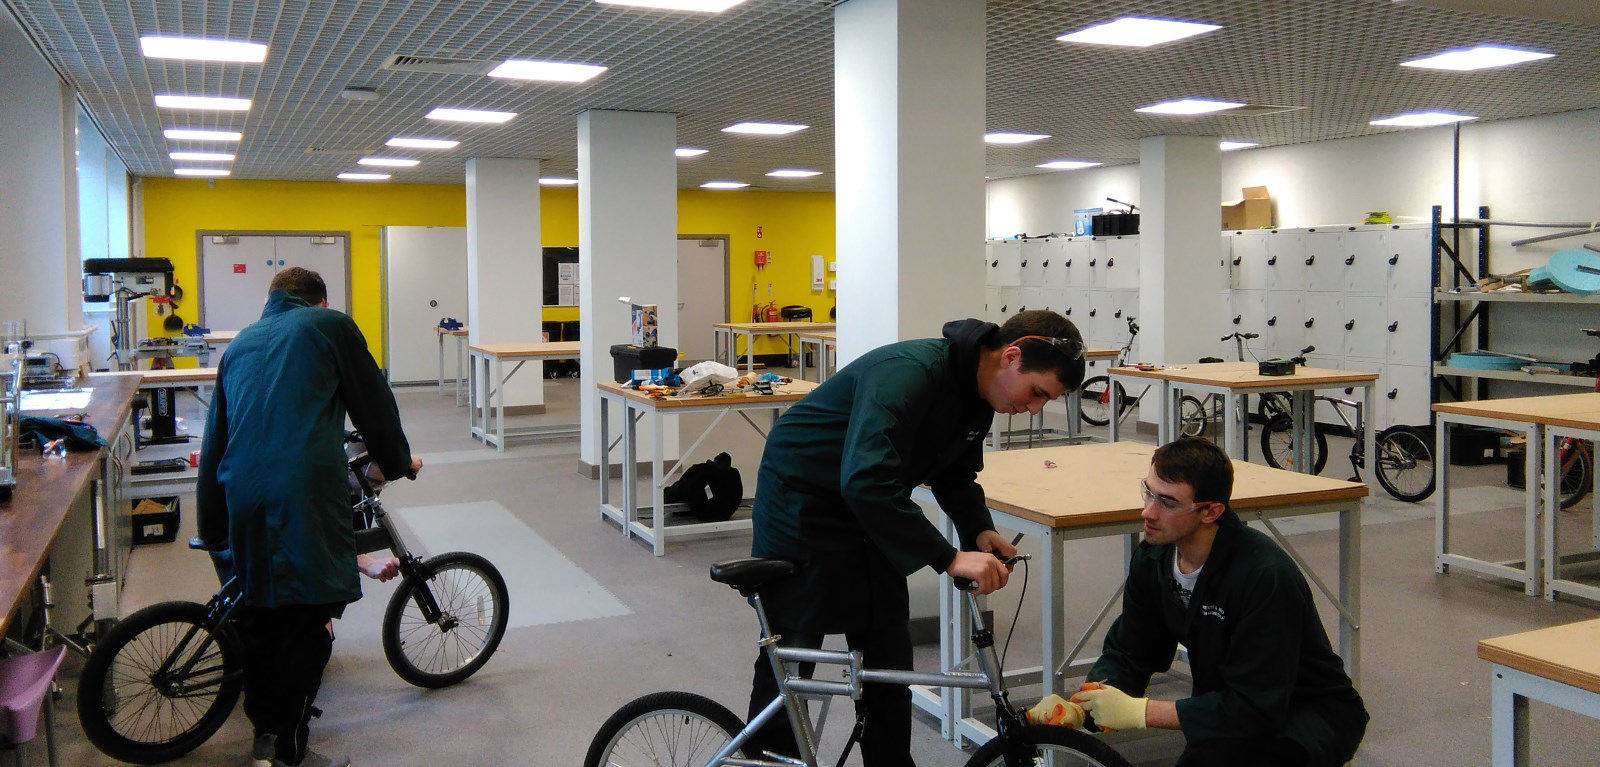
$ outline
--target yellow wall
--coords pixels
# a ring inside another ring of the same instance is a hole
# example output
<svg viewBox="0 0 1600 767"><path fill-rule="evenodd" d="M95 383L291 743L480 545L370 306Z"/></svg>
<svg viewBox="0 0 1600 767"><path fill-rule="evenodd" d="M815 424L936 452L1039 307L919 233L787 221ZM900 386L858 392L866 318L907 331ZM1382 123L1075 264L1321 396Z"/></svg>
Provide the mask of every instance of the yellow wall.
<svg viewBox="0 0 1600 767"><path fill-rule="evenodd" d="M381 226L466 226L464 185L373 184L273 181L146 178L144 184L144 256L170 258L180 285L190 290L181 312L192 321L198 316L196 230L350 231L352 315L365 334L375 356L381 354L382 330L379 232ZM810 254L834 259L834 215L832 194L734 191L728 192L680 191L679 196L679 232L730 236L729 313L733 321L749 321L752 282L757 283L760 304L767 303L769 282L775 303L811 305L818 321L825 321L834 300L833 291L810 292ZM541 241L548 246L578 245L577 191L568 188L541 189ZM546 320L577 319L576 306L545 309ZM758 275L753 264L753 250L769 250L773 261ZM784 349L782 342L769 338L758 345L758 352Z"/></svg>

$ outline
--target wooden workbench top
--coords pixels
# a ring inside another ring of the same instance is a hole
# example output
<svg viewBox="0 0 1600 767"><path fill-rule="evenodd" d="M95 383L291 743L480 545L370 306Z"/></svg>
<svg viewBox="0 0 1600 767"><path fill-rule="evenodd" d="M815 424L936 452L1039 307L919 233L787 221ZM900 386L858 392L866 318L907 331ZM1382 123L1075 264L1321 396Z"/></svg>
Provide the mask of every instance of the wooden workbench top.
<svg viewBox="0 0 1600 767"><path fill-rule="evenodd" d="M138 380L139 385L154 385L180 383L214 383L218 376L218 367L205 367L203 368L174 368L149 370L113 371L94 375L129 378Z"/></svg>
<svg viewBox="0 0 1600 767"><path fill-rule="evenodd" d="M1110 348L1087 348L1084 356L1088 359L1104 359L1117 357L1120 353L1120 349Z"/></svg>
<svg viewBox="0 0 1600 767"><path fill-rule="evenodd" d="M1163 367L1147 371L1132 367L1120 367L1109 369L1108 374L1203 385L1221 386L1233 389L1273 389L1287 386L1326 385L1330 387L1375 381L1379 378L1377 373L1298 367L1292 376L1264 376L1259 374L1257 362L1221 362L1217 363L1193 363Z"/></svg>
<svg viewBox="0 0 1600 767"><path fill-rule="evenodd" d="M510 343L482 344L468 344L469 351L505 359L530 358L575 358L581 353L581 341L565 341L559 342Z"/></svg>
<svg viewBox="0 0 1600 767"><path fill-rule="evenodd" d="M1137 522L1143 506L1139 483L1147 474L1155 446L1125 441L984 453L985 467L977 478L991 508L1058 529L1119 522ZM1360 499L1368 494L1366 485L1282 470L1235 460L1233 497L1230 506L1237 511L1274 506ZM1056 468L1046 468L1045 460L1054 461Z"/></svg>
<svg viewBox="0 0 1600 767"><path fill-rule="evenodd" d="M742 332L776 334L799 333L810 330L817 331L836 331L836 323L820 323L796 321L794 322L738 322L714 323L713 328L732 330Z"/></svg>
<svg viewBox="0 0 1600 767"><path fill-rule="evenodd" d="M97 473L100 457L99 452L72 452L61 458L45 458L25 449L18 455L17 484L11 499L0 503L0 606L5 612L0 618L0 636L7 631L12 616L23 596L30 591L75 499ZM115 439L114 429L127 417L137 389L137 379L131 377L95 374L80 383L93 389L89 406L85 409L87 422L95 426L107 441ZM63 415L65 411L27 411L36 415Z"/></svg>
<svg viewBox="0 0 1600 767"><path fill-rule="evenodd" d="M1480 400L1475 401L1433 404L1433 411L1461 415L1495 418L1516 422L1586 426L1582 415L1600 412L1600 393L1594 392Z"/></svg>
<svg viewBox="0 0 1600 767"><path fill-rule="evenodd" d="M809 332L796 332L797 337L801 339L813 339L823 341L837 341L837 332L833 330L820 330Z"/></svg>
<svg viewBox="0 0 1600 767"><path fill-rule="evenodd" d="M468 335L468 328L464 326L461 328L452 330L441 327L435 326L434 329L438 335L463 336Z"/></svg>
<svg viewBox="0 0 1600 767"><path fill-rule="evenodd" d="M1478 643L1477 653L1479 658L1595 693L1600 693L1600 618L1482 640Z"/></svg>
<svg viewBox="0 0 1600 767"><path fill-rule="evenodd" d="M696 396L653 399L646 393L609 381L603 381L597 384L598 388L636 402L663 409L690 407L781 403L798 401L820 385L803 379L793 379L788 383L774 386L774 395L747 394L709 397Z"/></svg>

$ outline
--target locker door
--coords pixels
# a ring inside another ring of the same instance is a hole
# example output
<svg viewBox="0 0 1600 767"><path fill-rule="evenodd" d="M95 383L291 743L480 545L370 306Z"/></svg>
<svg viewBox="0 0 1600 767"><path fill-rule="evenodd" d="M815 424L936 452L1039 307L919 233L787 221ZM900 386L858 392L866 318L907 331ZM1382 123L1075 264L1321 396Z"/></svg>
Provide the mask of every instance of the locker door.
<svg viewBox="0 0 1600 767"><path fill-rule="evenodd" d="M984 317L987 321L999 323L1003 321L999 311L1002 303L1001 293L1003 289L999 286L985 285L985 312Z"/></svg>
<svg viewBox="0 0 1600 767"><path fill-rule="evenodd" d="M274 239L278 270L297 266L318 272L326 284L328 296L328 307L348 314L350 310L347 257L347 239L342 236L279 236Z"/></svg>
<svg viewBox="0 0 1600 767"><path fill-rule="evenodd" d="M1012 286L1002 286L998 287L999 295L999 305L996 311L999 318L997 322L1002 323L1018 312L1020 287Z"/></svg>
<svg viewBox="0 0 1600 767"><path fill-rule="evenodd" d="M1008 240L995 243L994 250L994 257L991 262L991 270L996 274L992 284L1010 287L1021 286L1021 242L1016 240Z"/></svg>
<svg viewBox="0 0 1600 767"><path fill-rule="evenodd" d="M1228 288L1237 287L1232 261L1235 236L1230 233L1223 232L1219 240L1219 249L1216 264L1222 276L1220 284Z"/></svg>
<svg viewBox="0 0 1600 767"><path fill-rule="evenodd" d="M1346 320L1341 305L1341 298L1338 294L1322 293L1307 293L1305 297L1305 318L1302 324L1309 336L1308 344L1315 345L1318 356L1325 357L1338 357L1343 355L1345 330L1343 325Z"/></svg>
<svg viewBox="0 0 1600 767"><path fill-rule="evenodd" d="M1387 316L1382 298L1369 296L1345 296L1342 303L1343 309L1341 329L1343 333L1344 354L1347 358L1369 360L1384 360L1387 346Z"/></svg>
<svg viewBox="0 0 1600 767"><path fill-rule="evenodd" d="M1380 380L1376 398L1385 404L1379 406L1386 417L1378 422L1380 428L1396 424L1427 426L1429 419L1431 392L1430 367L1418 365L1389 365L1384 367L1384 378Z"/></svg>
<svg viewBox="0 0 1600 767"><path fill-rule="evenodd" d="M1428 337L1431 328L1430 299L1412 296L1386 299L1387 316L1385 326L1387 361L1392 364L1428 366L1430 352Z"/></svg>
<svg viewBox="0 0 1600 767"><path fill-rule="evenodd" d="M1090 289L1106 289L1107 268L1106 264L1110 249L1109 240L1096 238L1089 243L1088 279Z"/></svg>
<svg viewBox="0 0 1600 767"><path fill-rule="evenodd" d="M1313 292L1343 292L1345 282L1343 278L1345 266L1343 262L1346 256L1342 233L1335 231L1311 231L1304 236L1305 258L1301 260L1305 268L1307 289Z"/></svg>
<svg viewBox="0 0 1600 767"><path fill-rule="evenodd" d="M1106 241L1105 266L1105 284L1107 288L1115 290L1137 290L1139 286L1138 275L1138 239L1118 237Z"/></svg>
<svg viewBox="0 0 1600 767"><path fill-rule="evenodd" d="M1088 238L1071 238L1063 243L1063 263L1067 271L1067 284L1073 286L1088 287L1090 283L1090 272L1088 264L1092 240Z"/></svg>
<svg viewBox="0 0 1600 767"><path fill-rule="evenodd" d="M1235 235L1232 256L1233 272L1235 276L1235 287L1244 290L1263 290L1269 287L1267 257L1267 236L1260 233L1251 232Z"/></svg>
<svg viewBox="0 0 1600 767"><path fill-rule="evenodd" d="M1292 356L1310 342L1304 340L1308 335L1307 329L1303 327L1304 318L1303 293L1284 293L1268 291L1267 296L1262 348L1277 356Z"/></svg>
<svg viewBox="0 0 1600 767"><path fill-rule="evenodd" d="M999 242L992 240L987 240L984 245L983 264L984 284L990 286L998 286L998 248Z"/></svg>
<svg viewBox="0 0 1600 767"><path fill-rule="evenodd" d="M1018 312L1030 310L1036 310L1044 308L1044 288L1036 286L1024 286L1019 289L1019 303L1016 310Z"/></svg>
<svg viewBox="0 0 1600 767"><path fill-rule="evenodd" d="M1046 242L1042 240L1025 240L1020 244L1019 284L1024 287L1035 287L1042 286L1044 281L1044 274L1043 267Z"/></svg>
<svg viewBox="0 0 1600 767"><path fill-rule="evenodd" d="M1263 335L1266 329L1267 309L1267 292L1263 290L1238 290L1233 292L1232 306L1237 321L1228 333L1235 331ZM1236 359L1237 355L1231 351L1225 357L1230 360ZM1230 339L1225 345L1227 349L1234 350L1233 343Z"/></svg>
<svg viewBox="0 0 1600 767"><path fill-rule="evenodd" d="M1120 336L1119 332L1123 326L1120 320L1112 316L1118 311L1114 295L1111 291L1097 290L1089 294L1089 321L1091 338L1107 342Z"/></svg>
<svg viewBox="0 0 1600 767"><path fill-rule="evenodd" d="M1409 229L1391 229L1384 236L1385 263L1387 267L1387 291L1389 296L1418 296L1427 298L1432 294L1431 229Z"/></svg>
<svg viewBox="0 0 1600 767"><path fill-rule="evenodd" d="M1345 291L1348 295L1386 295L1389 266L1387 262L1387 245L1384 230L1358 230L1345 235L1354 263L1346 271Z"/></svg>
<svg viewBox="0 0 1600 767"><path fill-rule="evenodd" d="M1233 333L1238 326L1234 322L1234 318L1240 316L1235 310L1234 301L1235 291L1225 291L1217 294L1217 299L1213 304L1213 322L1207 339L1208 347L1223 351L1231 347L1231 341L1226 345L1216 341L1219 337ZM1222 356L1220 353L1211 356Z"/></svg>
<svg viewBox="0 0 1600 767"><path fill-rule="evenodd" d="M276 266L274 238L270 236L204 236L201 243L201 281L199 323L214 330L239 330L260 318Z"/></svg>
<svg viewBox="0 0 1600 767"><path fill-rule="evenodd" d="M1113 323L1108 340L1125 338L1127 332L1127 322L1129 318L1136 318L1139 313L1139 293L1135 290L1121 290L1114 291L1113 300L1114 309L1112 317Z"/></svg>
<svg viewBox="0 0 1600 767"><path fill-rule="evenodd" d="M1307 287L1306 268L1304 264L1305 252L1302 233L1291 231L1272 230L1259 234L1265 242L1268 276L1268 289L1303 293Z"/></svg>
<svg viewBox="0 0 1600 767"><path fill-rule="evenodd" d="M1043 257L1041 268L1044 275L1043 284L1048 288L1056 289L1065 287L1069 284L1068 277L1068 269L1066 264L1067 242L1064 238L1053 238L1045 242Z"/></svg>

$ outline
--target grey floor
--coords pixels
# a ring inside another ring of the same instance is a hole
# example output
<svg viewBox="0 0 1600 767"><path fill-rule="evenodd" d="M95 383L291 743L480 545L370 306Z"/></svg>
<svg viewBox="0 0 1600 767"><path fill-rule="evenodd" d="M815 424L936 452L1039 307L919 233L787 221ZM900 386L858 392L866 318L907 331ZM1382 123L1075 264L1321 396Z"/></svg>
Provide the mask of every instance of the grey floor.
<svg viewBox="0 0 1600 767"><path fill-rule="evenodd" d="M397 392L408 434L428 464L418 481L396 483L385 492L387 508L420 520L459 511L462 524L417 527L492 556L511 581L514 627L491 662L467 683L431 692L403 683L385 663L378 636L381 614L394 585L366 582L366 596L335 625L338 637L318 703L325 713L313 723L313 747L351 756L356 765L578 765L596 728L617 707L641 693L665 689L695 690L743 714L756 630L750 610L735 594L705 577L710 562L748 553L748 533L673 544L661 559L598 517L597 482L580 473L575 442L517 443L501 454L467 437L464 411L429 387L403 387ZM1368 500L1363 540L1363 692L1373 719L1356 763L1366 765L1452 765L1489 762L1489 673L1474 651L1480 638L1596 617L1594 606L1526 597L1515 587L1467 574L1434 574L1432 505L1407 505L1385 497ZM1453 485L1471 511L1457 523L1463 551L1488 558L1512 559L1520 547L1521 495L1505 487L1503 465L1461 470ZM123 597L123 612L168 599L204 600L217 586L206 558L175 543L136 547ZM1068 631L1081 631L1115 585L1121 543L1104 540L1074 543L1068 552ZM1600 763L1600 723L1537 703L1531 706L1534 765ZM989 601L1003 634L1017 614L1009 665L1032 665L1040 631L1032 609L1019 610L1017 580ZM74 714L75 659L61 677L67 696L58 704L62 765L112 764L83 738ZM1335 519L1314 517L1285 521L1284 530L1313 567L1328 573L1336 560ZM238 710L221 732L177 765L247 765L249 727ZM695 461L721 449L733 452L749 489L760 450L760 439L741 421L725 421ZM1112 742L1136 765L1169 765L1184 744L1176 733L1130 733ZM963 765L967 754L939 738L936 724L926 718L914 728L914 752L920 765ZM576 421L576 380L562 380L546 387L550 413L521 423ZM1575 547L1581 546L1590 519L1587 505L1562 517ZM833 764L845 733L840 713L826 734L825 759ZM1155 694L1180 698L1188 689L1181 674L1160 679ZM710 418L688 416L681 430L686 445ZM936 668L936 646L918 647L918 668ZM192 533L192 498L184 498L182 541ZM1348 474L1348 460L1334 459L1325 475ZM479 528L480 518L498 519L502 508L511 521ZM1030 702L1038 693L1024 686L1013 699ZM1335 439L1334 456L1348 452L1348 441ZM1332 627L1332 610L1323 605L1324 622Z"/></svg>

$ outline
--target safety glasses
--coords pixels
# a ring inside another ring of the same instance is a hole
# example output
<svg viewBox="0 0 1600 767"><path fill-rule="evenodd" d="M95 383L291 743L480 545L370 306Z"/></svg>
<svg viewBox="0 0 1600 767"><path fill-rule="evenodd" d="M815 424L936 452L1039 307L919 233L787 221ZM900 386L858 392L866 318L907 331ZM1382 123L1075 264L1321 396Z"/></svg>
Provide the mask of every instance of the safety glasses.
<svg viewBox="0 0 1600 767"><path fill-rule="evenodd" d="M1048 344L1057 350L1070 360L1083 359L1085 352L1085 346L1080 342L1072 339L1034 335L1028 335L1017 338L1012 344L1027 340L1039 341Z"/></svg>

